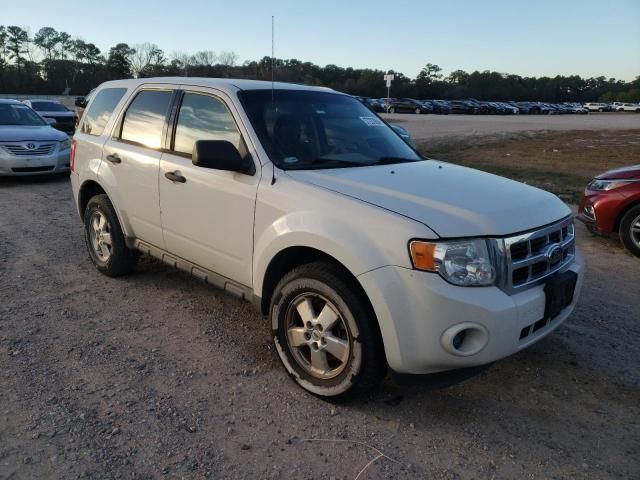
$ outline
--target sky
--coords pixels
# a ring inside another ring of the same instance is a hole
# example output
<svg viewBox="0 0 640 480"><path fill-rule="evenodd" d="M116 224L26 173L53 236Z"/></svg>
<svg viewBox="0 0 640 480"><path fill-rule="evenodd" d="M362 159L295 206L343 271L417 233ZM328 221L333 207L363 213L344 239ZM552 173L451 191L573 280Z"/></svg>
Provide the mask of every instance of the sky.
<svg viewBox="0 0 640 480"><path fill-rule="evenodd" d="M239 55L240 61L258 59L271 54L271 15L275 16L275 53L278 58L295 58L324 66L330 63L344 67L392 69L414 78L426 63L436 63L447 74L454 70L491 70L528 76L548 76L576 74L586 77L606 76L629 81L640 75L640 0L352 0L273 0L269 1L249 0L222 1L214 0L67 0L61 3L51 0L0 0L0 24L27 27L34 33L42 26L50 26L95 44L106 54L111 46L122 41L131 45L147 42L155 43L168 55L175 51L194 52L198 50L233 51Z"/></svg>

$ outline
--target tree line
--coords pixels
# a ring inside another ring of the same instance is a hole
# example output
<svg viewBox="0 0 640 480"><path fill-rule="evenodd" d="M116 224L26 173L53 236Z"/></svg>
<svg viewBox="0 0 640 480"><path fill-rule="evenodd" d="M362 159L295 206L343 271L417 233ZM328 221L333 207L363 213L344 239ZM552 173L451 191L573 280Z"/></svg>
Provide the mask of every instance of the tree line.
<svg viewBox="0 0 640 480"><path fill-rule="evenodd" d="M83 95L104 81L124 78L162 76L192 76L238 78L271 80L272 59L266 56L259 60L249 60L240 64L238 55L230 51L203 50L193 53L173 52L168 55L154 43L131 45L119 42L104 53L94 44L47 26L42 28L32 35L20 26L0 26L0 93L61 94ZM547 77L528 77L485 70L470 72L455 70L445 77L438 65L428 63L414 79L392 70L345 68L330 64L323 67L310 62L275 58L274 63L276 80L326 86L349 94L382 98L387 94L383 74L393 73L392 96L397 97L456 99L471 98L498 100L525 100L555 102L619 101L628 102L640 102L640 76L630 82L605 77L583 78L578 75Z"/></svg>

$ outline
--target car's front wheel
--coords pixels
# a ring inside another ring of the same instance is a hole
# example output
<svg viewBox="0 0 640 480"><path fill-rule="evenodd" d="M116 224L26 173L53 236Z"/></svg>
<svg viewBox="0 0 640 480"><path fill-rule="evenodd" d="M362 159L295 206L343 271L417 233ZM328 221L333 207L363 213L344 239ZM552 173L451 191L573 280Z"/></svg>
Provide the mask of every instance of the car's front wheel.
<svg viewBox="0 0 640 480"><path fill-rule="evenodd" d="M637 205L626 212L622 218L620 223L619 232L623 244L633 255L640 257L640 205Z"/></svg>
<svg viewBox="0 0 640 480"><path fill-rule="evenodd" d="M107 195L101 194L90 198L84 213L85 240L91 260L97 269L106 275L114 277L129 273L134 269L140 254L126 246L123 232L112 204Z"/></svg>
<svg viewBox="0 0 640 480"><path fill-rule="evenodd" d="M379 332L371 308L352 283L345 279L345 273L337 266L330 263L318 262L298 267L284 276L277 286L271 302L270 313L276 350L285 368L294 381L305 390L327 399L336 399L364 392L376 386L384 375L386 363Z"/></svg>

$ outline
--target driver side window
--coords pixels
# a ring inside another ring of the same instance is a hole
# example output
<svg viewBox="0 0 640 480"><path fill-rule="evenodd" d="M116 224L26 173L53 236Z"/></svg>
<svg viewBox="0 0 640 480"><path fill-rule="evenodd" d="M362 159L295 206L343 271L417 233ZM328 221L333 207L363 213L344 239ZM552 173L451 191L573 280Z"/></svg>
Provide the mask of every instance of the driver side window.
<svg viewBox="0 0 640 480"><path fill-rule="evenodd" d="M244 148L240 134L230 112L222 101L209 95L194 93L185 93L182 100L176 126L173 151L191 156L195 142L199 140L227 140L242 152Z"/></svg>

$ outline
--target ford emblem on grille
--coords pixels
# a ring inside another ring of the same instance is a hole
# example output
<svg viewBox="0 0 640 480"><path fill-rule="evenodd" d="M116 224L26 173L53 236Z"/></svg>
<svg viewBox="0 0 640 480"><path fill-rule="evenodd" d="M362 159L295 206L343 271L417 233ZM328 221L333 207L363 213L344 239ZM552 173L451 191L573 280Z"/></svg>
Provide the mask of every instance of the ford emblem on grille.
<svg viewBox="0 0 640 480"><path fill-rule="evenodd" d="M552 244L548 249L545 255L550 265L554 265L561 261L563 257L563 253L561 247L557 244Z"/></svg>
<svg viewBox="0 0 640 480"><path fill-rule="evenodd" d="M32 150L36 148L36 145L32 143L28 143L26 146L27 149Z"/></svg>

